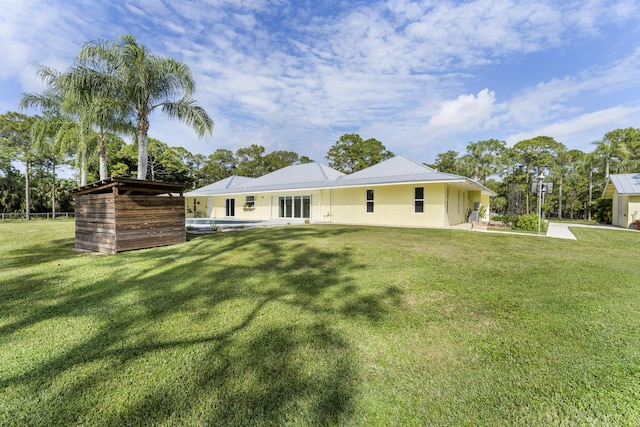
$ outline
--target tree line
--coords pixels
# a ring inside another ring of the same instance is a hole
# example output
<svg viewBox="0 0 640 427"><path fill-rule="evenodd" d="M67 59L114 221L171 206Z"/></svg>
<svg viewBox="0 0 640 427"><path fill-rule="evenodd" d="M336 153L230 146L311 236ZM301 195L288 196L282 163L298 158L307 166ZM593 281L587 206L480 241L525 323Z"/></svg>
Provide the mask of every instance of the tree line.
<svg viewBox="0 0 640 427"><path fill-rule="evenodd" d="M219 149L209 156L194 154L181 147L172 147L161 141L148 137L149 116L156 108L167 116L184 122L202 136L213 131L213 122L206 112L193 98L195 84L188 66L175 60L154 55L127 34L114 41L102 40L85 43L69 69L59 72L46 66L38 66L37 74L48 87L42 92L22 94L19 107L40 109L41 115L30 116L17 112L8 112L0 117L0 212L68 211L73 207L67 189L116 176L184 183L195 188L235 175L257 177L292 164L310 162L310 158L291 151L277 150L266 154L264 147L254 144L236 151ZM557 188L543 199L544 211L559 218L593 217L606 222L607 203L599 199L609 173L640 172L640 129L628 128L607 132L590 153L569 149L551 137L541 136L521 141L508 148L503 140L492 139L468 143L464 154L451 150L437 155L434 163L429 165L439 171L470 177L498 193L492 202L494 212L518 215L531 212L538 207L532 184L545 172L545 179L555 182ZM358 134L344 134L328 151L326 157L330 166L345 173L353 173L394 156L375 137L364 140ZM57 178L57 169L61 164L72 165L78 172L75 180ZM16 161L24 165L24 171L18 171L13 165ZM123 138L131 138L129 145Z"/></svg>
<svg viewBox="0 0 640 427"><path fill-rule="evenodd" d="M602 200L601 196L610 174L640 172L640 128L627 128L610 131L600 140L593 143L594 149L590 153L568 148L550 136L539 136L518 142L511 147L507 147L505 142L494 139L472 142L467 145L465 154L452 150L439 154L431 166L440 171L466 176L475 179L499 194L492 199L492 211L500 213L518 215L534 212L537 208L537 196L533 183L541 180L555 183L553 192L544 195L542 207L547 216L572 219L576 218L595 219L601 222L610 222L610 201Z"/></svg>
<svg viewBox="0 0 640 427"><path fill-rule="evenodd" d="M139 148L136 138L129 144L119 135L107 131L102 137L104 155L95 150L86 152L81 165L72 150L65 152L56 151L56 143L53 138L40 139L38 134L47 118L14 112L8 112L0 117L0 212L67 212L73 210L73 203L69 190L78 186L110 177L123 177L136 178L139 167ZM157 139L149 138L147 145L146 176L151 180L186 184L191 188L198 188L233 175L252 177L256 178L290 165L314 162L311 158L293 151L281 150L267 152L263 146L255 144L234 151L227 149L218 149L208 156L192 153L183 147L169 145ZM364 140L357 134L345 134L331 147L326 156L330 166L345 173L355 172L394 156L380 141L373 138ZM59 178L58 171L62 165L76 169L75 179ZM24 165L22 171L15 167L16 161Z"/></svg>

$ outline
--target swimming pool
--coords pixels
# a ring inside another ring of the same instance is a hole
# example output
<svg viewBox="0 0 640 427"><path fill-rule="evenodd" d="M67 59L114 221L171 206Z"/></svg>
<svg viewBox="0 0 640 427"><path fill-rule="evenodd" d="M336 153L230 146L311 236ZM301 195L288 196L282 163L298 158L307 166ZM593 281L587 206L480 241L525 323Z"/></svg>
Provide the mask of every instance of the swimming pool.
<svg viewBox="0 0 640 427"><path fill-rule="evenodd" d="M185 218L185 224L187 227L198 228L210 228L213 226L217 226L218 228L233 227L238 227L256 225L266 221L254 220L244 220L221 218Z"/></svg>

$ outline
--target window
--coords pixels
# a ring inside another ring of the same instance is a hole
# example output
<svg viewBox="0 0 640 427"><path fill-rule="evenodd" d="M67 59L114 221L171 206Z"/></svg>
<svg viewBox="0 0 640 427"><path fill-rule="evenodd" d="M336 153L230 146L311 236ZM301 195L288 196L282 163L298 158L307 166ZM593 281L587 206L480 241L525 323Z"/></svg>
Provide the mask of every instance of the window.
<svg viewBox="0 0 640 427"><path fill-rule="evenodd" d="M311 196L279 196L279 218L310 218L311 214Z"/></svg>
<svg viewBox="0 0 640 427"><path fill-rule="evenodd" d="M414 212L417 213L423 213L424 211L424 187L417 187L415 188L414 189Z"/></svg>
<svg viewBox="0 0 640 427"><path fill-rule="evenodd" d="M255 196L246 196L245 203L245 208L254 208L255 204Z"/></svg>
<svg viewBox="0 0 640 427"><path fill-rule="evenodd" d="M366 190L366 212L369 213L373 213L374 211L374 190Z"/></svg>

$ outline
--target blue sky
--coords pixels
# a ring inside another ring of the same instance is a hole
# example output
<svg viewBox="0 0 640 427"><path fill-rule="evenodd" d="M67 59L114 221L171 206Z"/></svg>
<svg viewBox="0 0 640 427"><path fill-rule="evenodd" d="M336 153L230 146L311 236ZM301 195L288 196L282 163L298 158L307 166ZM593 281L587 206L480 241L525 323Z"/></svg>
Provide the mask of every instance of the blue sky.
<svg viewBox="0 0 640 427"><path fill-rule="evenodd" d="M168 1L159 0L98 2L91 0L3 0L0 10L0 112L17 110L20 93L40 91L44 88L34 73L36 63L65 70L86 41L115 38L128 33L156 54L180 60L190 66L198 83L195 98L215 120L214 135L200 140L187 126L154 113L151 118L150 136L207 156L218 148L236 150L254 143L271 150L291 150L326 164L326 153L343 133L358 133L364 138L378 138L389 150L421 162L433 162L437 154L451 149L463 153L468 142L496 138L511 144L538 135L550 135L570 148L592 151L592 144L610 130L640 125L640 3L636 1L532 1L510 0L472 1L374 1L194 0Z"/></svg>

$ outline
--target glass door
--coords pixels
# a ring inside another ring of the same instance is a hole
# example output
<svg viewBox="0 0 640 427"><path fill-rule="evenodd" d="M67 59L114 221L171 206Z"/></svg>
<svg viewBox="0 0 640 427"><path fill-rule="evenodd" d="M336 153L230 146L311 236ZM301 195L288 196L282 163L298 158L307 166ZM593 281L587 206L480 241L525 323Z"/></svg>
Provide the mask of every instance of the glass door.
<svg viewBox="0 0 640 427"><path fill-rule="evenodd" d="M235 199L226 199L225 201L226 215L228 217L234 217L235 215Z"/></svg>

